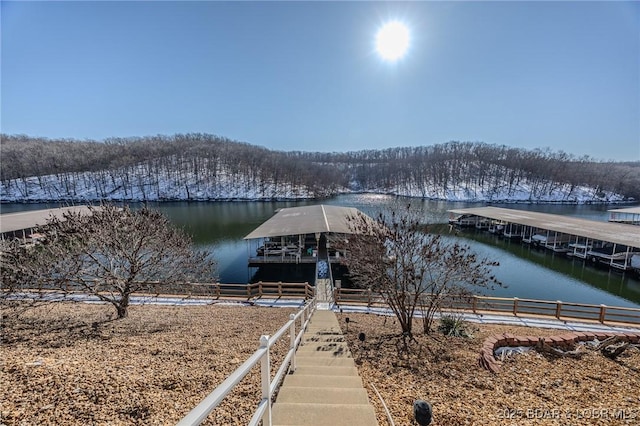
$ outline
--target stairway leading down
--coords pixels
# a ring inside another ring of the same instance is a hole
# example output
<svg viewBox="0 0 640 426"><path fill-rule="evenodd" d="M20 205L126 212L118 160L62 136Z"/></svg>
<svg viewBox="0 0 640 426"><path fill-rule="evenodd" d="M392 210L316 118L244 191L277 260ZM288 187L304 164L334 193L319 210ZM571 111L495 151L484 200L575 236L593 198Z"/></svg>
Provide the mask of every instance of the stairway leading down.
<svg viewBox="0 0 640 426"><path fill-rule="evenodd" d="M274 425L368 425L377 425L375 413L369 399L335 315L332 311L315 311L305 335L305 344L300 346L296 354L297 370L292 374L286 376L273 407L272 418Z"/></svg>

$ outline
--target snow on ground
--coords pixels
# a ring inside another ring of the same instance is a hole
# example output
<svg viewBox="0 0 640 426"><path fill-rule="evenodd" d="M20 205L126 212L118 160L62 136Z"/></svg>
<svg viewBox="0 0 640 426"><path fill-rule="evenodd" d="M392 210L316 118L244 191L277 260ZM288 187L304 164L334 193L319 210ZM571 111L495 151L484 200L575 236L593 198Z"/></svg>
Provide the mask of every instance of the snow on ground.
<svg viewBox="0 0 640 426"><path fill-rule="evenodd" d="M169 172L151 173L147 165L140 165L126 170L69 173L10 180L0 183L0 199L4 202L32 202L55 201L92 202L103 200L120 201L153 201L186 200L201 201L224 200L287 200L316 198L316 194L309 188L284 182L259 181L246 176L234 174L222 169L213 176L204 176L186 172ZM594 188L549 182L535 182L523 181L515 185L499 182L485 185L461 184L451 187L414 183L393 188L362 188L358 191L449 201L486 202L587 203L613 203L626 201L622 195L604 191L598 191ZM341 192L351 192L345 188Z"/></svg>
<svg viewBox="0 0 640 426"><path fill-rule="evenodd" d="M215 180L207 179L186 172L179 176L155 175L148 173L144 165L136 167L132 172L87 172L71 174L50 175L11 180L0 184L0 199L5 202L75 201L80 202L88 202L104 200L121 201L142 201L187 200L201 201L216 200L262 200L285 199L309 199L315 196L308 188L282 183L277 185L272 182L255 182L244 176L234 175L223 171L216 174Z"/></svg>

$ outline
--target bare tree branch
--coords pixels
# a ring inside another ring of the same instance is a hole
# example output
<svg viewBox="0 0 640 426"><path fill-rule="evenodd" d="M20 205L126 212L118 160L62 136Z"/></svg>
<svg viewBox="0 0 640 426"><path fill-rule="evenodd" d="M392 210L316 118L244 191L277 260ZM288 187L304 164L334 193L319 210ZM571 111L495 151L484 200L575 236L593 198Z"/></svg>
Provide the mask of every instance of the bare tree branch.
<svg viewBox="0 0 640 426"><path fill-rule="evenodd" d="M214 279L215 263L207 252L194 250L188 237L174 227L161 213L145 208L133 211L127 207L121 208L106 204L99 207L91 207L91 214L66 213L62 218L52 217L42 231L47 235L44 243L13 260L13 282L27 283L31 288L86 292L115 307L119 318L126 317L131 295L136 292L162 288L167 289L193 281L210 281ZM15 260L20 260L23 266L15 265Z"/></svg>
<svg viewBox="0 0 640 426"><path fill-rule="evenodd" d="M419 311L423 315L423 332L430 333L435 313L448 301L470 294L471 290L475 291L500 284L492 274L492 270L498 263L479 257L467 246L456 241L446 241L442 236L429 234L425 225L421 223L418 213L409 205L404 208L396 208L388 215L380 214L374 222L364 215L359 215L349 219L352 232L347 242L342 243L348 254L345 260L351 276L357 286L380 292L397 318L403 333L411 335L413 328L413 319Z"/></svg>

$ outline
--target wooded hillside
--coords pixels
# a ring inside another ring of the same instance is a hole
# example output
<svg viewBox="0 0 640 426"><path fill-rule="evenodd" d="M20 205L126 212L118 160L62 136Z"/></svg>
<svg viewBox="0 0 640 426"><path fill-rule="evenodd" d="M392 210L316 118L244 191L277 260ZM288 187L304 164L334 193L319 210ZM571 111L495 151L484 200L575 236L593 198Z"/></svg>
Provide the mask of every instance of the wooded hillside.
<svg viewBox="0 0 640 426"><path fill-rule="evenodd" d="M640 199L640 162L609 163L549 150L526 150L482 143L454 142L431 146L333 153L280 152L207 134L178 134L171 136L154 136L134 138L114 138L100 141L53 140L17 135L2 135L0 170L3 201L84 200L247 199L318 198L348 191L367 191L450 200L604 202L626 198Z"/></svg>

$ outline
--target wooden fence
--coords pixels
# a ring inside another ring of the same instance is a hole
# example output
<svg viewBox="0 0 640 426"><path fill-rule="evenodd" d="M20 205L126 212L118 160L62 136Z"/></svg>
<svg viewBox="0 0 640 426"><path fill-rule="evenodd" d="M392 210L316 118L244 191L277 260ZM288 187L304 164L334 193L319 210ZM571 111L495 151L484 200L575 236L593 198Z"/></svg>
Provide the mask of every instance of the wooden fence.
<svg viewBox="0 0 640 426"><path fill-rule="evenodd" d="M293 283L283 282L261 282L249 284L196 283L184 283L173 285L168 285L161 283L152 283L146 284L136 291L134 295L156 295L198 297L202 297L219 299L236 298L253 299L265 297L269 298L282 297L312 299L315 295L315 288L306 282ZM86 289L79 286L68 285L63 289L48 288L44 289L36 289L25 287L7 289L6 292L19 293L47 293L59 291L70 294L77 293L86 293ZM103 285L96 285L92 288L97 292L110 292L110 287Z"/></svg>
<svg viewBox="0 0 640 426"><path fill-rule="evenodd" d="M146 293L160 293L169 295L174 294L194 296L209 297L218 299L231 298L240 298L249 299L267 297L271 298L276 297L289 297L309 299L313 298L315 293L315 288L306 282L300 283L276 282L261 282L246 284L199 283L190 283L164 288L160 285L149 289Z"/></svg>
<svg viewBox="0 0 640 426"><path fill-rule="evenodd" d="M467 297L445 297L442 304L443 310L457 310L481 314L504 314L517 316L550 317L562 320L569 319L584 321L596 321L600 323L610 323L640 326L640 308L619 307L604 305L573 303L541 300L484 296L469 296ZM356 304L379 307L388 307L381 294L367 290L357 289L335 289L334 297L336 304Z"/></svg>

